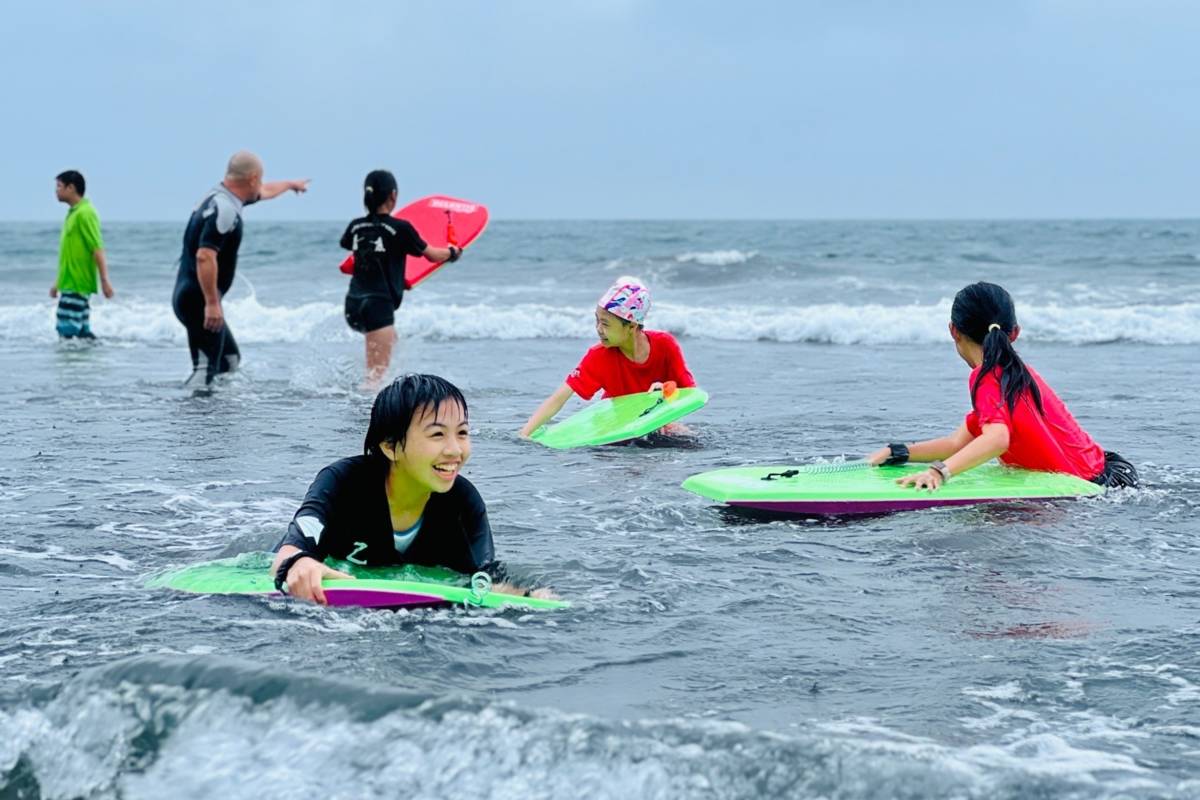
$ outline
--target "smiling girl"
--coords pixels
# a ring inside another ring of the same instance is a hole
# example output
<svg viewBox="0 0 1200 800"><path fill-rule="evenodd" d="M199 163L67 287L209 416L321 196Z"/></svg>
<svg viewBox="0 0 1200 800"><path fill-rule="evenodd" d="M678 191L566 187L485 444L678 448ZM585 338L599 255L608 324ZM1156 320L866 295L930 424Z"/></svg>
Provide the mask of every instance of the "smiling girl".
<svg viewBox="0 0 1200 800"><path fill-rule="evenodd" d="M588 401L602 390L606 399L658 389L667 381L674 381L679 388L695 387L696 383L684 360L679 344L669 332L644 330L644 321L650 306L650 290L637 278L620 277L601 297L595 310L595 325L599 343L591 347L562 385L539 406L520 431L521 437L527 437L554 417L574 393Z"/></svg>
<svg viewBox="0 0 1200 800"><path fill-rule="evenodd" d="M344 559L356 564L378 566L408 563L449 568L464 573L486 571L497 581L492 590L520 594L525 591L501 582L505 572L495 557L492 535L484 502L475 487L459 473L471 455L467 402L458 388L435 375L405 375L388 385L376 396L362 454L337 461L319 472L278 546L272 570L277 587L294 596L325 604L321 579L352 577L324 565L325 558Z"/></svg>

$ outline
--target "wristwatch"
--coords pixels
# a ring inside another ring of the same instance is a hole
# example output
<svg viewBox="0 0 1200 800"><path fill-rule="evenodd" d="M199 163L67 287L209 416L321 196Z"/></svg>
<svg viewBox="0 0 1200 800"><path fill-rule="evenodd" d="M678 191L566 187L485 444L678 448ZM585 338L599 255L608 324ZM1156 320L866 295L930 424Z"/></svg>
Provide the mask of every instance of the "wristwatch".
<svg viewBox="0 0 1200 800"><path fill-rule="evenodd" d="M910 455L908 447L902 443L894 443L887 445L892 455L881 463L885 466L901 465L908 462Z"/></svg>
<svg viewBox="0 0 1200 800"><path fill-rule="evenodd" d="M930 463L930 468L934 469L941 475L943 483L949 481L952 475L951 471L943 461L939 460L936 460Z"/></svg>
<svg viewBox="0 0 1200 800"><path fill-rule="evenodd" d="M320 562L324 562L319 556L307 551L299 551L285 559L280 565L275 574L275 579L274 584L277 591L285 592L285 588L287 576L292 566L302 558L311 558Z"/></svg>

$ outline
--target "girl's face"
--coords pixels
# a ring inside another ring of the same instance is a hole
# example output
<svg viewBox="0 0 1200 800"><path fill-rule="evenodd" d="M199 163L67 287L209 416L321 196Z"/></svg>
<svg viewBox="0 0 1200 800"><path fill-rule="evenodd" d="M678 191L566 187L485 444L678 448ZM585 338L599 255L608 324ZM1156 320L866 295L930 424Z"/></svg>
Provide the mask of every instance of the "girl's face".
<svg viewBox="0 0 1200 800"><path fill-rule="evenodd" d="M954 324L950 322L949 331L951 336L955 343L956 350L964 362L973 367L975 365L972 360L975 354L975 350L982 350L979 346L957 330Z"/></svg>
<svg viewBox="0 0 1200 800"><path fill-rule="evenodd" d="M427 405L414 413L407 432L403 449L393 450L385 443L382 448L393 460L393 470L399 470L415 484L432 492L441 493L449 491L462 468L470 457L471 447L467 417L463 408L456 402L447 399L435 410Z"/></svg>
<svg viewBox="0 0 1200 800"><path fill-rule="evenodd" d="M625 346L637 327L628 323L605 309L597 307L595 312L596 332L602 345L607 348Z"/></svg>

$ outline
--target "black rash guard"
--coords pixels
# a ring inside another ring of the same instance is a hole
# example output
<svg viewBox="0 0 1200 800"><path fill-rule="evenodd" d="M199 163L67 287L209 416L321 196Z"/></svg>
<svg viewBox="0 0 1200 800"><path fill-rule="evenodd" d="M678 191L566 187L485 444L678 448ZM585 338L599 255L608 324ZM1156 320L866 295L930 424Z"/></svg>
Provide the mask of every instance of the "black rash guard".
<svg viewBox="0 0 1200 800"><path fill-rule="evenodd" d="M354 253L354 270L348 292L348 296L359 297L379 296L390 298L394 310L399 308L405 287L405 260L407 255L422 256L428 246L409 222L385 215L373 214L354 220L349 224L340 241L340 246Z"/></svg>
<svg viewBox="0 0 1200 800"><path fill-rule="evenodd" d="M475 487L460 475L448 492L430 495L415 538L402 554L397 552L385 488L389 461L364 455L347 458L325 467L317 475L276 550L288 544L322 558L344 559L360 565L379 566L409 563L430 566L443 566L462 573L487 572L496 580L504 580L504 568L495 559L493 539L484 502Z"/></svg>

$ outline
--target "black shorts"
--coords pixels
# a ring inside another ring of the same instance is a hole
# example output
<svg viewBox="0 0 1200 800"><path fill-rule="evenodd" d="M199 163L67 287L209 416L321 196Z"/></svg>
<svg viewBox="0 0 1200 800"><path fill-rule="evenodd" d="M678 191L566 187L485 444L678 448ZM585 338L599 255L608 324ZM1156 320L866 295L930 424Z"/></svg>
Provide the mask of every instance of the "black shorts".
<svg viewBox="0 0 1200 800"><path fill-rule="evenodd" d="M344 312L347 323L353 330L363 333L367 333L394 325L396 306L390 297L379 295L365 295L361 296L348 294L345 301Z"/></svg>
<svg viewBox="0 0 1200 800"><path fill-rule="evenodd" d="M1103 471L1091 481L1109 488L1138 488L1140 481L1137 471L1131 463L1115 452L1104 451L1105 463Z"/></svg>

